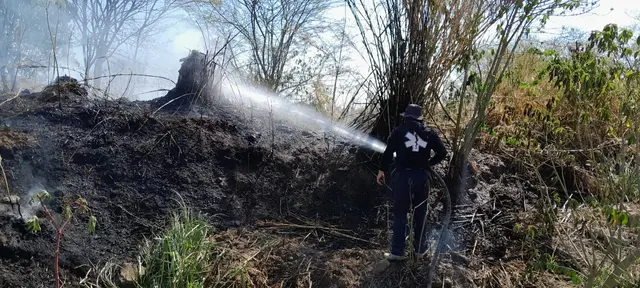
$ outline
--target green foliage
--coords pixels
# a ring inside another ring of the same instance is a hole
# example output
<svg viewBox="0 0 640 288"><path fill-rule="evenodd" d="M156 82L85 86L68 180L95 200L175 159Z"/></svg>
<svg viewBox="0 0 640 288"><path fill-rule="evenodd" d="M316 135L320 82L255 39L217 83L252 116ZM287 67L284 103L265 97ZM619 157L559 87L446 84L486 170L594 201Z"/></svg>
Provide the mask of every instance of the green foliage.
<svg viewBox="0 0 640 288"><path fill-rule="evenodd" d="M89 232L94 233L96 228L97 222L97 220L95 216L91 215L89 219Z"/></svg>
<svg viewBox="0 0 640 288"><path fill-rule="evenodd" d="M29 230L33 232L37 232L41 231L41 228L39 223L39 219L38 217L34 215L31 219L29 219L27 223L28 227Z"/></svg>
<svg viewBox="0 0 640 288"><path fill-rule="evenodd" d="M529 262L525 271L524 278L529 278L533 277L534 273L537 272L546 271L554 274L568 277L574 285L578 285L582 284L583 280L579 272L571 268L563 266L558 263L553 255L542 255L538 260Z"/></svg>
<svg viewBox="0 0 640 288"><path fill-rule="evenodd" d="M582 123L589 123L595 120L612 121L614 116L610 113L620 110L624 116L637 115L637 94L634 90L624 89L637 87L638 77L637 64L639 60L640 51L635 43L638 40L630 41L633 36L631 31L627 29L618 29L616 25L610 24L601 31L594 31L589 38L587 45L578 45L570 50L570 56L551 50L542 50L535 48L530 48L527 53L538 56L541 62L547 62L546 66L538 71L538 75L534 81L521 83L521 88L530 88L538 84L546 74L554 86L562 91L563 99L551 99L549 108L557 108L559 100L574 108ZM620 104L618 108L611 105L616 103ZM625 90L629 93L618 93ZM627 120L626 124L631 124Z"/></svg>
<svg viewBox="0 0 640 288"><path fill-rule="evenodd" d="M44 189L31 197L31 202L39 201L42 206L47 217L55 229L62 230L71 219L71 218L77 214L85 214L90 213L87 200L79 196L77 200L70 204L63 204L62 211L64 223L58 223L45 205L49 201L51 200L51 196L49 192ZM27 225L30 231L34 232L38 232L42 229L39 224L39 220L37 216L34 216L28 220ZM89 220L88 230L93 233L97 224L97 218L91 214ZM59 231L60 234L62 231Z"/></svg>
<svg viewBox="0 0 640 288"><path fill-rule="evenodd" d="M508 111L501 119L513 128L498 130L497 135L505 145L520 149L531 149L535 152L540 149L548 149L556 152L543 154L534 165L550 165L554 167L589 165L593 167L581 171L590 177L580 178L581 183L563 183L563 189L579 186L589 192L596 194L601 202L609 203L637 199L640 185L638 166L633 159L640 150L640 72L640 37L634 36L631 30L619 28L613 24L608 24L600 31L593 31L584 44L578 43L566 52L530 48L526 53L515 56L516 62L506 74L506 81L501 88L504 95L515 95L512 102L495 102L494 111ZM499 125L494 115L491 125ZM531 72L523 67L536 68L536 72ZM601 179L589 183L587 179Z"/></svg>
<svg viewBox="0 0 640 288"><path fill-rule="evenodd" d="M453 147L454 151L452 169L449 170L448 178L452 179L458 177L459 171L470 151L472 145L486 120L487 112L492 106L494 93L501 84L506 73L522 40L530 33L531 29L543 27L551 15L559 11L566 11L590 5L585 1L534 0L536 1L525 1L507 2L499 7L497 15L491 14L492 20L496 27L496 32L493 39L497 45L485 50L478 49L479 45L474 45L467 51L471 54L456 60L460 72L464 72L463 87L456 93L461 93L461 97L466 96L467 91L472 91L474 103L473 116L465 126L462 115L464 101L460 101L457 116ZM509 145L532 147L537 147L538 142L533 140L531 135L517 135L513 137L503 138ZM531 131L519 131L527 134Z"/></svg>
<svg viewBox="0 0 640 288"><path fill-rule="evenodd" d="M83 198L79 198L74 202L70 204L63 204L63 213L64 219L60 224L51 212L47 207L45 203L51 200L51 195L45 190L43 190L32 196L31 203L37 201L40 203L47 218L56 231L55 262L54 264L55 270L56 288L62 287L61 284L59 269L59 260L61 240L65 228L75 214L82 214L89 213L88 202ZM38 217L34 215L32 218L27 221L27 228L34 233L41 231ZM95 232L95 228L97 220L92 214L89 220L89 232L91 233Z"/></svg>
<svg viewBox="0 0 640 288"><path fill-rule="evenodd" d="M89 212L87 200L81 197L75 201L79 213L85 213Z"/></svg>
<svg viewBox="0 0 640 288"><path fill-rule="evenodd" d="M180 214L175 214L170 228L150 244L146 251L145 260L145 274L140 280L139 287L203 287L209 268L209 259L213 257L212 253L214 246L208 239L209 226L204 221L193 218L188 211L184 211Z"/></svg>
<svg viewBox="0 0 640 288"><path fill-rule="evenodd" d="M63 208L63 212L64 218L65 220L69 220L71 218L72 214L71 208L70 206L66 206Z"/></svg>
<svg viewBox="0 0 640 288"><path fill-rule="evenodd" d="M44 190L41 191L31 197L32 201L35 200L40 200L44 202L49 201L51 200L51 196L48 191Z"/></svg>
<svg viewBox="0 0 640 288"><path fill-rule="evenodd" d="M574 189L589 190L588 179L611 179L616 181L597 181L595 190L606 188L617 196L606 199L599 197L593 199L592 204L608 203L613 199L620 201L637 190L631 179L638 179L621 172L610 177L597 171L600 167L597 163L623 163L631 156L623 147L611 148L621 137L628 144L637 143L640 119L637 107L640 83L637 71L640 53L635 43L629 43L633 38L633 33L609 24L603 31L592 33L587 45L579 46L568 54L550 50L530 49L528 55L539 65L506 66L505 80L512 89L502 94L503 98L520 93L504 101L492 97L498 85L504 87L499 69L494 68L503 63L509 63L510 57L517 57L514 48L509 55L504 48L479 53L476 59L488 56L495 61L489 63L493 70L471 73L466 82L477 97L475 110L477 116L475 124L482 131L488 130L485 124L491 121L501 141L507 145L526 151L521 155L535 155L528 164L540 178L541 185L550 185L563 190L566 198ZM539 245L548 245L556 237L561 225L558 221L558 209L564 201L557 192L541 191L532 223L522 223L513 228L522 238L522 252L530 260L529 271L545 271L569 277L575 285L587 281L587 287L594 287L593 279L600 277L605 282L624 274L621 269L606 272L612 265L614 252L622 254L622 246L614 246L606 251L607 258L597 263L584 256L590 271L577 271L557 264L552 255L545 254ZM631 222L627 213L614 209L608 211L609 223L617 227L627 225ZM483 119L485 109L500 111L495 107L502 108L503 118ZM498 37L504 37L508 30L498 23ZM574 172L573 183L567 183L565 171ZM464 141L475 139L475 135L465 130ZM570 208L580 207L577 200L566 202ZM506 124L515 129L499 130ZM533 73L526 74L533 67L539 68ZM530 153L545 149L545 153ZM534 79L519 78L526 75ZM488 75L483 79L476 75ZM588 251L581 254L590 256ZM550 170L556 175L548 175ZM544 169L545 177L540 175ZM613 244L614 237L609 237Z"/></svg>
<svg viewBox="0 0 640 288"><path fill-rule="evenodd" d="M189 287L193 288L200 287L221 287L242 286L246 274L243 269L233 268L212 279L212 275L219 275L213 270L220 269L223 254L221 250L211 238L210 232L212 228L204 221L193 216L187 207L183 207L181 212L174 214L170 228L157 237L147 243L143 255L145 271L137 283L137 287L165 287L170 288Z"/></svg>
<svg viewBox="0 0 640 288"><path fill-rule="evenodd" d="M615 226L626 226L629 222L629 216L628 212L624 211L622 211L614 207L610 206L606 206L602 208L602 209L604 213L607 217L610 225Z"/></svg>
<svg viewBox="0 0 640 288"><path fill-rule="evenodd" d="M640 199L640 166L632 162L624 162L617 158L605 161L600 165L598 167L598 171L601 181L601 189L599 195L602 201L607 204L612 203L620 203L624 201Z"/></svg>
<svg viewBox="0 0 640 288"><path fill-rule="evenodd" d="M606 121L612 121L611 109L613 92L619 87L621 77L629 72L619 57L627 57L633 54L627 43L631 37L632 32L623 28L620 32L615 25L607 25L602 32L596 31L592 33L586 46L582 47L578 46L572 53L570 57L565 57L555 53L547 70L549 70L549 80L553 82L555 86L561 89L569 104L575 107L581 123L590 123L596 119ZM622 98L623 104L628 103L628 99Z"/></svg>
<svg viewBox="0 0 640 288"><path fill-rule="evenodd" d="M632 31L627 29L620 29L614 24L609 24L601 31L592 32L587 44L582 47L578 46L568 58L555 53L548 68L550 80L559 88L563 89L563 95L571 106L575 107L579 117L580 123L588 124L596 120L600 123L604 122L609 124L600 128L605 129L608 135L628 138L628 143L634 143L637 136L637 122L639 113L637 104L640 84L637 65L640 61L640 50L636 43L638 40L631 41L633 37ZM611 115L618 110L619 115Z"/></svg>

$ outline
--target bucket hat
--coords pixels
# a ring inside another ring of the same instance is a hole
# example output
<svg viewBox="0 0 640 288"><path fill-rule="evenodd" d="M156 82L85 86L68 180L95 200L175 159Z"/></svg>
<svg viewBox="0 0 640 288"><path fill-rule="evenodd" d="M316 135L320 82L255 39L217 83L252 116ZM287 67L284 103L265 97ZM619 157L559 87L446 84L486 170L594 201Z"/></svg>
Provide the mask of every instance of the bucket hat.
<svg viewBox="0 0 640 288"><path fill-rule="evenodd" d="M402 116L406 118L411 118L417 120L423 120L422 113L422 109L419 105L415 104L412 104L408 105L405 111L405 112L399 114Z"/></svg>

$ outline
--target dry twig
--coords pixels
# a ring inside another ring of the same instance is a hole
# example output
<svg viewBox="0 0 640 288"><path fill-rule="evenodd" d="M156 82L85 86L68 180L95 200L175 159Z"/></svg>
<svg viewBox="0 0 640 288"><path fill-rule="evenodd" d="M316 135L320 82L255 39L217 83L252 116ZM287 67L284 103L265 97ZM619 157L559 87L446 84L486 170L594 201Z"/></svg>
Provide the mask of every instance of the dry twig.
<svg viewBox="0 0 640 288"><path fill-rule="evenodd" d="M263 222L264 227L285 227L301 229L307 229L320 230L332 235L345 238L359 242L367 243L373 245L379 245L378 243L367 240L346 234L339 231L346 231L348 230L334 228L330 227L318 226L301 225L281 223L269 223Z"/></svg>

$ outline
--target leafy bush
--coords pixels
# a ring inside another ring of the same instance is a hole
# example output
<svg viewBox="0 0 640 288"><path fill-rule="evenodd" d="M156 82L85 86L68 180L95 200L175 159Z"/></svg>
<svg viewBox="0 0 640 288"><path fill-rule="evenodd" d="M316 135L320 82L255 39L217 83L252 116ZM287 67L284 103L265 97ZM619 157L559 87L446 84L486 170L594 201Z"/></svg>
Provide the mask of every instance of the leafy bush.
<svg viewBox="0 0 640 288"><path fill-rule="evenodd" d="M517 55L498 91L503 97L496 96L488 112L486 130L494 132L485 136L498 139L502 147L507 147L522 159L532 174L536 174L542 187L553 186L565 192L563 196L550 189L540 191L533 223L521 223L516 227L523 240L523 248L531 261L525 278L530 279L534 271L545 271L567 276L575 283L581 283L586 287L612 287L616 285L634 285L633 275L630 270L640 256L640 252L629 239L637 237L633 220L626 207L629 202L638 202L640 194L640 168L638 164L640 121L640 37L635 38L630 30L609 24L601 31L592 32L587 42L570 48L568 52L532 48ZM559 268L554 257L543 250L551 236L556 244L561 243L580 270ZM527 70L522 67L534 67L536 71Z"/></svg>

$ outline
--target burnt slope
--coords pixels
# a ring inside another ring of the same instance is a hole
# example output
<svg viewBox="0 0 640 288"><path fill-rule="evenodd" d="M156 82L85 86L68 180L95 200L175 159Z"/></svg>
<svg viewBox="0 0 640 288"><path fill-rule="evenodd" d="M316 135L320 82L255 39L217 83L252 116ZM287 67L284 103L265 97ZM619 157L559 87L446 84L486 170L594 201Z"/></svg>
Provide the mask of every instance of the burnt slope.
<svg viewBox="0 0 640 288"><path fill-rule="evenodd" d="M98 222L96 234L86 232L86 216L81 217L65 232L60 260L65 287L84 287L78 282L88 276L91 280L108 260L118 264L134 262L144 239L163 229L170 213L178 209L180 198L219 230L216 237L223 238L240 255L258 249L256 239L279 245L268 252L251 252L261 259L249 273L259 274L266 284L258 287L303 287L310 281L323 287L414 286L425 281L428 261L412 267L393 266L382 278L372 274L373 263L389 245L389 211L383 201L384 191L374 183L375 169L355 160L356 148L328 135L296 129L289 123L277 120L268 111L250 110L220 102L202 106L195 102L169 102L182 92L177 89L160 100L141 102L89 100L76 84L64 84L65 89L23 95L0 106L0 151L12 191L21 197L21 208L26 219L34 213L44 220L42 213L28 203L30 196L45 188L55 197L50 206L59 215L60 202L80 196L86 198ZM452 219L453 238L446 243L458 253L445 253L434 285L473 287L493 278L486 271L502 271L504 263L524 269L521 245L524 236L514 230L524 211L531 211L536 200L534 183L518 176L519 165L506 164L498 157L473 150L465 202ZM7 204L0 204L0 281L4 287L28 287L53 286L54 230L47 222L39 234L28 233L24 222ZM438 232L441 213L431 205L429 227ZM501 287L501 280L490 280L490 287ZM432 205L440 192L435 188L431 194ZM447 167L437 166L442 175Z"/></svg>
<svg viewBox="0 0 640 288"><path fill-rule="evenodd" d="M30 209L29 196L44 188L53 195L52 210L61 213L59 200L79 196L86 198L98 222L96 234L89 234L85 229L86 218L81 218L64 233L60 263L67 287L75 287L90 269L97 270L108 260L119 262L134 259L143 239L161 230L168 216L177 206L179 197L219 228L253 225L256 219L286 218L290 215L302 215L341 225L365 238L372 224L361 220L374 212L374 204L380 202L370 172L362 167L349 167L349 148L336 141L276 123L274 138L261 128L269 119L260 119L252 125L226 108L214 107L205 115L189 116L160 111L152 115L154 108L143 102L90 100L80 97L68 97L61 101L43 102L37 93L10 101L0 109L0 124L17 133L29 135L31 141L25 145L0 142L0 150L12 190L21 197L22 211L26 219L32 211L45 220L41 212ZM53 286L52 268L55 230L45 222L39 234L29 234L23 221L5 207L1 215L0 283L5 287ZM356 245L351 242L331 245Z"/></svg>

